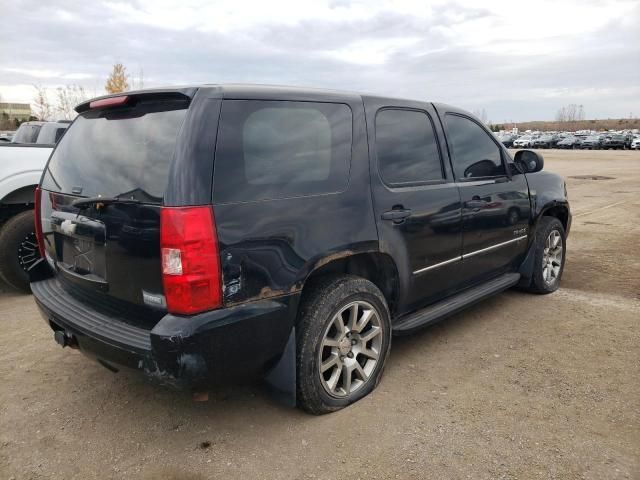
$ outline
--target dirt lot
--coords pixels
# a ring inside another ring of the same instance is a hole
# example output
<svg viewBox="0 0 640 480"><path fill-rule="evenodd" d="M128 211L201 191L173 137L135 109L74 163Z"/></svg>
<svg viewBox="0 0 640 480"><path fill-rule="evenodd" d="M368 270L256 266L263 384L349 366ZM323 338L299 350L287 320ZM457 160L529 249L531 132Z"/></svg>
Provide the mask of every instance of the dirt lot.
<svg viewBox="0 0 640 480"><path fill-rule="evenodd" d="M207 403L194 403L189 396L148 385L134 373L113 374L74 351L58 348L29 296L0 292L0 478L140 478L144 479L287 478L582 479L640 478L640 156L640 152L547 152L547 168L568 176L575 223L568 242L569 255L561 290L547 297L509 291L410 338L394 339L389 366L377 391L359 403L336 414L316 418L274 403L260 385L219 388ZM601 175L612 179L573 179L573 175Z"/></svg>

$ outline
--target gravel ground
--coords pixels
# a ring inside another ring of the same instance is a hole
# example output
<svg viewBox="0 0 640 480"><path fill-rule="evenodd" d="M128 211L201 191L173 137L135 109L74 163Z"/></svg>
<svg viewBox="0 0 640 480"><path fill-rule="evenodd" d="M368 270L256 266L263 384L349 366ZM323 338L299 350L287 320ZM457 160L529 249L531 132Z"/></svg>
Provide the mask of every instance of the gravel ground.
<svg viewBox="0 0 640 480"><path fill-rule="evenodd" d="M640 259L640 151L545 151L546 168L568 176L574 219L562 289L546 297L508 291L411 337L394 339L389 364L379 388L371 396L338 413L317 418L276 404L259 384L218 388L206 403L194 403L189 395L148 385L134 372L112 373L76 352L58 348L30 297L0 290L0 479L139 478L143 479L288 478L581 479L640 479ZM600 180L570 178L581 175L614 177Z"/></svg>

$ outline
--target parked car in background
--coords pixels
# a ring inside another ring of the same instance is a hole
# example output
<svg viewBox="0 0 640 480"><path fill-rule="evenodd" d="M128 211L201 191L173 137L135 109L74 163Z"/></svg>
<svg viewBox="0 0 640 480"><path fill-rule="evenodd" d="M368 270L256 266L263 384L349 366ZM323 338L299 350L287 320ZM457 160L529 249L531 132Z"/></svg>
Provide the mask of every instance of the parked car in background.
<svg viewBox="0 0 640 480"><path fill-rule="evenodd" d="M36 244L33 213L35 189L40 179L43 169L55 143L67 129L71 122L26 122L20 126L11 142L0 143L0 279L12 287L29 292L29 281L27 271L40 257Z"/></svg>
<svg viewBox="0 0 640 480"><path fill-rule="evenodd" d="M520 137L513 142L513 147L516 148L527 148L532 146L534 139L531 135L525 135Z"/></svg>
<svg viewBox="0 0 640 480"><path fill-rule="evenodd" d="M508 148L512 148L516 137L510 134L502 134L504 135L499 135L497 138L504 146Z"/></svg>
<svg viewBox="0 0 640 480"><path fill-rule="evenodd" d="M556 144L556 148L563 149L573 149L580 148L582 141L581 137L573 136L567 136L562 139Z"/></svg>
<svg viewBox="0 0 640 480"><path fill-rule="evenodd" d="M605 138L602 143L602 149L626 149L627 139L626 135L621 135L615 134L617 135L612 135Z"/></svg>
<svg viewBox="0 0 640 480"><path fill-rule="evenodd" d="M59 121L55 122L48 122L42 125L40 131L36 140L36 144L53 145L57 143L71 123L71 121Z"/></svg>
<svg viewBox="0 0 640 480"><path fill-rule="evenodd" d="M291 402L315 414L333 412L361 399L378 385L394 334L407 334L515 285L535 293L550 293L560 287L571 217L564 179L543 169L543 158L535 151L519 150L513 158L481 121L462 109L442 104L322 90L280 87L210 85L134 92L91 100L77 106L79 116L50 157L36 195L38 245L44 256L31 271L33 296L55 340L62 346L76 347L112 370L123 364L143 372L150 380L204 392L220 382L262 375Z"/></svg>
<svg viewBox="0 0 640 480"><path fill-rule="evenodd" d="M599 149L602 147L603 139L602 135L590 135L583 140L581 144L580 148L585 149Z"/></svg>
<svg viewBox="0 0 640 480"><path fill-rule="evenodd" d="M46 122L34 121L25 122L20 125L16 131L12 139L12 143L25 144L31 144L36 143L40 130L42 126Z"/></svg>
<svg viewBox="0 0 640 480"><path fill-rule="evenodd" d="M40 121L31 121L22 123L12 138L12 143L17 144L33 144L54 145L59 139L71 123L71 121L44 122Z"/></svg>
<svg viewBox="0 0 640 480"><path fill-rule="evenodd" d="M0 132L0 142L11 142L12 139L15 133L16 132L10 131L2 131L4 132Z"/></svg>
<svg viewBox="0 0 640 480"><path fill-rule="evenodd" d="M632 140L631 145L631 147L630 148L635 150L640 149L640 137L636 137Z"/></svg>
<svg viewBox="0 0 640 480"><path fill-rule="evenodd" d="M544 135L532 140L532 148L543 148L547 149L555 147L559 139L557 135Z"/></svg>

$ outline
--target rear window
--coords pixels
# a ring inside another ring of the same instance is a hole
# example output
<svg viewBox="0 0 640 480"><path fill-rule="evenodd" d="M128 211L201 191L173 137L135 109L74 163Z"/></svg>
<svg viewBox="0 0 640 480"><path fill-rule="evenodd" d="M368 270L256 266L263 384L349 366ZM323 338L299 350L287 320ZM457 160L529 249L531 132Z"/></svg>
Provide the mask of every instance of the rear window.
<svg viewBox="0 0 640 480"><path fill-rule="evenodd" d="M91 197L98 196L131 198L147 203L161 203L168 181L168 174L176 143L177 137L185 116L188 102L185 98L165 100L138 100L134 105L115 109L90 110L81 114L60 141L52 156L44 175L42 184L45 189Z"/></svg>
<svg viewBox="0 0 640 480"><path fill-rule="evenodd" d="M338 192L344 190L348 184L352 137L352 112L346 104L276 101L224 100L215 157L214 196L216 203L262 200Z"/></svg>
<svg viewBox="0 0 640 480"><path fill-rule="evenodd" d="M38 136L37 141L38 144L47 144L51 145L56 143L62 136L68 125L52 124L45 124L42 128Z"/></svg>

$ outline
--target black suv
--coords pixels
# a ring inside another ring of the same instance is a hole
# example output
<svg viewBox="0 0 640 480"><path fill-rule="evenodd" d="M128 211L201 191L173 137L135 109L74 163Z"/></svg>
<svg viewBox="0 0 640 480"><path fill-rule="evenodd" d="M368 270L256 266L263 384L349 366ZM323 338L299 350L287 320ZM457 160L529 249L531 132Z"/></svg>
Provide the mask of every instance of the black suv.
<svg viewBox="0 0 640 480"><path fill-rule="evenodd" d="M563 138L556 144L556 148L563 149L574 149L579 148L583 140L579 137L571 135Z"/></svg>
<svg viewBox="0 0 640 480"><path fill-rule="evenodd" d="M534 140L532 146L535 148L554 148L558 142L560 138L555 135L542 135L542 136Z"/></svg>
<svg viewBox="0 0 640 480"><path fill-rule="evenodd" d="M493 294L515 286L542 294L557 290L562 273L571 218L564 179L542 170L542 157L531 151L518 151L514 161L497 139L471 114L447 105L318 90L243 86L202 86L128 93L89 101L76 107L79 115L52 154L37 193L37 234L43 258L31 271L33 295L58 344L82 350L113 371L122 365L143 371L149 379L203 393L214 383L260 374L285 398L316 414L337 410L369 394L380 380L393 335L412 332Z"/></svg>
<svg viewBox="0 0 640 480"><path fill-rule="evenodd" d="M607 149L620 149L624 150L628 144L626 135L616 134L606 137L602 143L602 148L606 150Z"/></svg>
<svg viewBox="0 0 640 480"><path fill-rule="evenodd" d="M590 135L585 138L580 144L580 148L592 150L593 149L601 149L603 142L603 137L600 135Z"/></svg>

